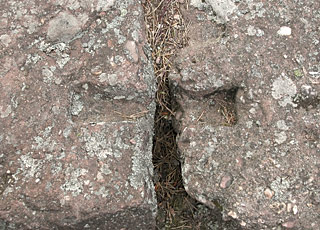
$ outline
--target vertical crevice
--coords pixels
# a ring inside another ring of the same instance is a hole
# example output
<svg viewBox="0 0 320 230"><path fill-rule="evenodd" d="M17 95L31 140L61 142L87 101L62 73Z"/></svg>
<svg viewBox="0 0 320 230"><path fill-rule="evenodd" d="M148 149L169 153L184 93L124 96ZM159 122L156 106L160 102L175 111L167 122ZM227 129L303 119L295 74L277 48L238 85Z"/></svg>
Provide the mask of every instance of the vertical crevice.
<svg viewBox="0 0 320 230"><path fill-rule="evenodd" d="M187 44L187 38L186 25L180 11L181 4L177 1L169 0L145 0L144 4L146 27L148 41L152 49L152 54L153 64L157 81L157 89L156 98L157 106L154 127L155 132L153 146L154 182L158 205L157 229L169 229L175 227L181 227L190 221L190 217L186 213L192 215L195 201L188 196L183 186L180 158L176 141L176 133L172 125L173 115L171 100L172 102L172 97L169 86L168 77L170 71L172 59L179 49L184 48Z"/></svg>
<svg viewBox="0 0 320 230"><path fill-rule="evenodd" d="M155 116L153 148L154 182L158 205L157 227L160 229L181 226L179 223L182 219L181 210L181 205L187 197L187 195L183 186L181 171L181 165L177 148L176 139L176 133L172 124L173 115L171 101L172 96L169 87L168 76L170 72L171 64L172 59L178 50L187 45L186 26L180 11L181 4L177 1L169 0L147 0L143 3L145 14L146 30L149 44L152 50L152 56L154 69L157 80L157 88L156 99L157 107Z"/></svg>
<svg viewBox="0 0 320 230"><path fill-rule="evenodd" d="M187 194L183 185L180 156L177 146L176 138L177 134L173 126L174 116L174 111L173 98L170 90L168 77L171 70L172 60L181 48L186 47L188 42L187 29L187 24L184 19L180 9L184 6L187 10L187 5L186 1L176 0L143 0L142 3L144 8L147 38L152 51L152 55L153 65L157 81L156 101L157 105L154 124L153 153L154 175L154 185L156 193L158 206L157 229L238 229L236 228L228 228L229 224L221 224L223 220L219 209L214 210L210 209L198 202Z"/></svg>

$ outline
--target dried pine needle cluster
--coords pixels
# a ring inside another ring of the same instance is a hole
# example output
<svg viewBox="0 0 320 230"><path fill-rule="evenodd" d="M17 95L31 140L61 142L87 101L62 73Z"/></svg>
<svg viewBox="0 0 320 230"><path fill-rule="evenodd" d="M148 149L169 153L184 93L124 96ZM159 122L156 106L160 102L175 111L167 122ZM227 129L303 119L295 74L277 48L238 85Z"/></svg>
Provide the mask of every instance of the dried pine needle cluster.
<svg viewBox="0 0 320 230"><path fill-rule="evenodd" d="M147 37L152 49L152 57L154 61L154 68L157 79L158 87L157 98L157 102L161 107L163 115L167 115L168 112L172 114L172 112L169 107L170 103L169 98L170 100L168 85L168 76L171 66L172 57L176 54L177 50L186 46L187 42L187 27L179 9L180 1L174 0L145 0L144 2L146 27Z"/></svg>
<svg viewBox="0 0 320 230"><path fill-rule="evenodd" d="M156 97L157 107L154 128L155 131L153 149L154 181L158 204L157 229L208 229L208 226L216 226L222 222L221 214L219 210L210 210L206 208L187 194L184 188L182 180L181 169L176 141L176 135L171 122L173 117L171 93L170 92L168 78L172 65L172 60L181 48L185 47L188 41L187 32L188 27L182 16L181 7L185 7L188 11L189 0L141 0L143 4L145 14L146 30L148 41L152 49L152 54L153 64L157 81L157 90ZM227 108L224 112L227 118L234 117L227 113L232 108L223 102L220 109ZM229 228L230 225L222 225L226 227L222 229L239 229L234 227ZM231 120L227 121L232 124L237 120Z"/></svg>
<svg viewBox="0 0 320 230"><path fill-rule="evenodd" d="M155 131L153 151L153 159L155 175L154 183L158 201L159 211L158 222L165 222L171 226L175 226L184 227L183 218L179 217L179 223L176 223L178 206L189 204L192 206L186 193L183 186L181 174L181 170L176 143L176 134L171 123L171 118L173 115L171 108L171 98L168 81L168 77L171 67L171 63L172 59L178 50L186 46L187 42L187 26L182 16L180 9L182 3L188 4L182 0L145 0L143 3L145 14L146 30L149 43L152 49L153 64L157 81L157 92L156 94L157 108L155 119Z"/></svg>

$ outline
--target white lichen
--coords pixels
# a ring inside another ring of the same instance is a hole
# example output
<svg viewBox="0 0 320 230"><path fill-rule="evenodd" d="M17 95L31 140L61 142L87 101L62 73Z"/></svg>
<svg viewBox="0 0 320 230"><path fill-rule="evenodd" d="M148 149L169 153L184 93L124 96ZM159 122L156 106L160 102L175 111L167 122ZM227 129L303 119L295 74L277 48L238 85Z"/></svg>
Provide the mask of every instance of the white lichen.
<svg viewBox="0 0 320 230"><path fill-rule="evenodd" d="M283 130L284 130L284 131L289 129L289 128L286 124L284 120L279 120L279 122L278 120L276 124L278 129Z"/></svg>
<svg viewBox="0 0 320 230"><path fill-rule="evenodd" d="M280 106L284 107L288 104L293 106L294 107L298 106L294 103L293 104L293 99L297 92L297 90L296 86L292 80L285 76L283 76L278 78L273 82L272 89L272 94L273 98L277 99Z"/></svg>
<svg viewBox="0 0 320 230"><path fill-rule="evenodd" d="M284 26L280 27L280 28L277 32L278 35L283 36L290 36L291 34L291 28L286 26Z"/></svg>
<svg viewBox="0 0 320 230"><path fill-rule="evenodd" d="M278 132L276 133L275 134L275 141L277 144L281 144L285 142L287 140L287 136L285 132Z"/></svg>
<svg viewBox="0 0 320 230"><path fill-rule="evenodd" d="M88 170L83 168L75 168L71 166L69 166L65 171L65 183L60 186L62 187L60 187L65 193L70 192L74 196L80 195L79 194L83 191L83 187L84 183L82 178L81 180L79 177L84 176L88 173Z"/></svg>
<svg viewBox="0 0 320 230"><path fill-rule="evenodd" d="M1 118L5 118L9 116L12 111L11 105L8 105L6 109L4 109L1 105L0 108L0 116Z"/></svg>

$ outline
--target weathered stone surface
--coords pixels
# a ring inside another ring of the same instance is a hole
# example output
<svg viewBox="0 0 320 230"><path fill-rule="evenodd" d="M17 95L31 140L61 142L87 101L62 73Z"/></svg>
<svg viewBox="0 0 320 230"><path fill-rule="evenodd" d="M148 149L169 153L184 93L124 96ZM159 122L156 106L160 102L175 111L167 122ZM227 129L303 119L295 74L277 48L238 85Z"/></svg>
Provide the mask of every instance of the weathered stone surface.
<svg viewBox="0 0 320 230"><path fill-rule="evenodd" d="M1 1L0 6L0 164L0 227L6 226L11 229L150 229L155 225L156 202L151 178L153 171L151 151L152 146L155 82L151 63L146 55L143 12L139 2L134 0L113 1L115 0L79 1L60 0L58 1Z"/></svg>
<svg viewBox="0 0 320 230"><path fill-rule="evenodd" d="M228 21L229 21L229 15L230 15L235 11L236 7L235 3L231 0L207 0L208 3L207 4L209 5L213 8L212 9L216 14L217 15L216 20L219 23L224 23ZM190 5L196 7L201 7L205 5L206 5L206 2L201 0L191 0Z"/></svg>
<svg viewBox="0 0 320 230"><path fill-rule="evenodd" d="M175 73L171 74L170 80L176 104L176 127L179 133L178 145L183 157L183 175L185 187L188 193L210 207L221 206L226 217L236 218L245 229L320 229L320 185L319 174L320 156L319 125L320 109L319 80L320 76L319 41L320 8L319 1L269 1L247 0L240 3L225 25L219 25L209 19L215 18L211 6L203 3L197 6L204 11L199 11L193 8L184 14L191 20L190 31L190 46L184 48L175 60Z"/></svg>

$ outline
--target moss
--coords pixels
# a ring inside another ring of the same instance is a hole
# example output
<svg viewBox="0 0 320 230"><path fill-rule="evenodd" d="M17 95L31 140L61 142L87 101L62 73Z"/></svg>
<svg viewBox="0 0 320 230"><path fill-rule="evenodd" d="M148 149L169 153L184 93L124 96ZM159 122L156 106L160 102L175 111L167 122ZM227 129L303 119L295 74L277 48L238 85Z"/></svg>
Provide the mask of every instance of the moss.
<svg viewBox="0 0 320 230"><path fill-rule="evenodd" d="M299 69L295 69L294 71L294 75L296 78L300 78L303 77L303 72Z"/></svg>

